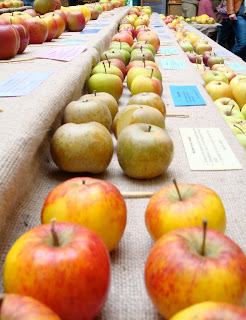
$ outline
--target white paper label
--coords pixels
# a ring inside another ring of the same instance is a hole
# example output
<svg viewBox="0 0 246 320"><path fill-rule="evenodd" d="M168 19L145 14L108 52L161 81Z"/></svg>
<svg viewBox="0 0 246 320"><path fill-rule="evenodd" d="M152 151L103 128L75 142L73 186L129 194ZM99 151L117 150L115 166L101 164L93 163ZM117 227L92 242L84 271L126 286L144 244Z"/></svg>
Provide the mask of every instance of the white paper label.
<svg viewBox="0 0 246 320"><path fill-rule="evenodd" d="M242 169L242 167L238 160L232 151L230 147L219 128L180 128L181 135L185 149L189 164L191 170L231 170Z"/></svg>

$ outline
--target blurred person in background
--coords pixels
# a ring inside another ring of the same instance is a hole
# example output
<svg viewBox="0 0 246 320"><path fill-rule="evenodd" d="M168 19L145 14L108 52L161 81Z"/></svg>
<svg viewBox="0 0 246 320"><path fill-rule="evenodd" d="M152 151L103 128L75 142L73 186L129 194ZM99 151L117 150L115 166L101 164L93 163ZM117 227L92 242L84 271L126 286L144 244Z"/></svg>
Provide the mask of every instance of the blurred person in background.
<svg viewBox="0 0 246 320"><path fill-rule="evenodd" d="M233 31L235 32L236 42L233 47L231 51L235 54L239 56L245 61L246 61L246 0L227 0L227 13L229 17Z"/></svg>
<svg viewBox="0 0 246 320"><path fill-rule="evenodd" d="M198 16L205 14L215 19L215 15L213 9L211 0L201 0L199 1L198 10Z"/></svg>
<svg viewBox="0 0 246 320"><path fill-rule="evenodd" d="M197 15L198 5L198 0L182 0L182 16L188 18L190 18Z"/></svg>

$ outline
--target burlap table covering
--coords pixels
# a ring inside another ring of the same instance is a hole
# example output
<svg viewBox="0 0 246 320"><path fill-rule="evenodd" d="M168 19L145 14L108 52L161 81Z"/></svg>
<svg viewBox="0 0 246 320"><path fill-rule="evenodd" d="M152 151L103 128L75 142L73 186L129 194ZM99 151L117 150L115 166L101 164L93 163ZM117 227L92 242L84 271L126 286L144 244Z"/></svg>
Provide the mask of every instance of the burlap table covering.
<svg viewBox="0 0 246 320"><path fill-rule="evenodd" d="M170 184L174 177L180 182L206 185L216 191L222 200L226 211L227 219L226 234L239 244L246 253L246 238L244 230L246 225L245 210L245 151L231 131L204 89L199 73L194 69L181 49L172 33L164 27L166 31L172 38L161 42L171 41L179 51L179 55L171 58L181 58L189 70L180 71L174 70L162 71L164 88L163 95L168 114L188 114L189 118L173 117L166 117L166 129L174 142L175 154L173 161L165 174L154 179L141 181L132 179L125 176L120 167L115 153L107 170L102 174L93 176L102 179L108 180L122 191L157 191L164 186ZM56 128L61 122L62 110L68 101L77 98L82 87L72 90L71 86L77 86L79 82L70 78L69 82L70 68L58 71L63 77L41 96L42 91L40 86L38 96L33 94L25 98L27 108L23 102L17 119L13 109L18 110L17 104L22 99L14 98L15 103L9 99L4 100L11 104L11 111L10 124L14 123L8 132L8 122L5 126L5 135L1 134L1 145L3 139L9 139L9 149L13 149L14 161L8 164L8 158L4 156L5 166L1 160L1 180L4 184L5 188L6 201L10 203L27 183L31 186L19 199L18 204L10 205L5 203L4 207L8 212L5 226L1 235L1 267L9 248L18 237L26 231L40 224L40 214L43 203L48 193L61 182L76 176L84 176L84 174L72 174L61 172L54 164L50 156L49 147L50 140ZM110 292L107 303L97 319L104 320L116 319L121 320L132 320L139 319L144 320L161 319L147 295L144 283L144 265L153 243L146 230L144 220L145 210L149 199L126 199L128 213L127 224L124 235L118 247L111 254L112 275ZM219 171L190 171L179 131L181 127L219 127L243 167L243 170ZM174 107L169 88L169 84L196 84L206 102L207 106L181 107ZM11 143L9 135L18 133L21 129L27 132L25 138L17 144L18 139ZM130 97L129 91L126 87L119 103L120 107L125 105ZM81 68L88 62L91 66L91 61L83 59L83 63L79 59L70 65L77 69ZM32 113L33 123L28 126L24 119ZM172 57L157 56L156 61L160 67L160 59L168 59ZM20 171L21 183L16 183L14 178ZM53 108L57 108L57 118L53 117ZM243 62L234 56L230 60ZM24 156L25 160L21 165L17 164ZM23 169L25 162L29 162L27 168ZM212 40L213 47L220 49ZM49 100L49 109L44 102ZM6 178L11 175L11 184ZM9 190L6 196L6 183ZM40 120L46 125L40 126ZM49 110L44 113L44 108ZM35 170L32 169L35 164Z"/></svg>

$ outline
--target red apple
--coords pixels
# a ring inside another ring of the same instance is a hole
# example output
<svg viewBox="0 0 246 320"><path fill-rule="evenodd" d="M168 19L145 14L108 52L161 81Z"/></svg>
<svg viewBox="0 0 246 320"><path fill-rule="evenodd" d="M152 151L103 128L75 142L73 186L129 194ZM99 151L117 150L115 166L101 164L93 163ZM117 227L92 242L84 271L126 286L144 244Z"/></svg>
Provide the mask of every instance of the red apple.
<svg viewBox="0 0 246 320"><path fill-rule="evenodd" d="M187 51L186 54L191 63L195 63L200 64L202 63L202 59L201 55L198 54L193 51Z"/></svg>
<svg viewBox="0 0 246 320"><path fill-rule="evenodd" d="M20 45L20 37L18 31L11 25L0 25L0 44L1 42L0 51L0 59L9 59L15 56L17 53L19 49Z"/></svg>
<svg viewBox="0 0 246 320"><path fill-rule="evenodd" d="M25 13L26 13L33 17L36 17L37 15L36 11L33 9L27 9L22 12Z"/></svg>
<svg viewBox="0 0 246 320"><path fill-rule="evenodd" d="M203 63L207 66L208 66L207 62L210 57L215 57L216 55L214 52L210 51L205 51L203 54Z"/></svg>
<svg viewBox="0 0 246 320"><path fill-rule="evenodd" d="M20 46L18 52L19 54L23 52L25 52L24 51L29 43L30 39L30 37L29 33L26 28L26 27L20 24L13 24L12 26L18 31L20 38Z"/></svg>
<svg viewBox="0 0 246 320"><path fill-rule="evenodd" d="M3 19L0 19L0 25L10 25L11 24L9 20L5 19L1 18Z"/></svg>
<svg viewBox="0 0 246 320"><path fill-rule="evenodd" d="M205 301L224 302L244 306L246 297L246 256L237 244L229 238L216 230L210 229L204 232L202 227L187 227L174 230L161 237L155 244L152 249L147 260L145 268L145 280L147 291L153 303L163 317L168 319L181 310L194 304Z"/></svg>
<svg viewBox="0 0 246 320"><path fill-rule="evenodd" d="M40 16L43 21L47 24L48 30L48 35L45 41L47 42L53 40L58 30L58 28L56 20L50 16Z"/></svg>
<svg viewBox="0 0 246 320"><path fill-rule="evenodd" d="M112 41L118 41L125 42L129 44L131 47L133 44L133 38L129 33L124 30L121 32L116 34L112 37Z"/></svg>
<svg viewBox="0 0 246 320"><path fill-rule="evenodd" d="M84 15L83 14L81 11L70 11L72 12L68 12L67 17L67 22L68 30L71 31L82 31L85 27L86 24Z"/></svg>
<svg viewBox="0 0 246 320"><path fill-rule="evenodd" d="M86 177L79 177L70 179L60 184L47 195L43 206L41 216L42 223L46 223L50 222L52 218L56 218L56 221L66 221L80 224L92 230L98 234L104 242L109 251L111 251L116 248L122 237L125 229L127 216L126 213L126 205L123 197L117 188L109 182L98 179Z"/></svg>
<svg viewBox="0 0 246 320"><path fill-rule="evenodd" d="M66 27L66 24L64 19L61 15L60 13L52 12L48 12L50 13L46 13L45 16L51 16L56 20L58 29L56 36L55 34L55 39L57 39L64 31Z"/></svg>
<svg viewBox="0 0 246 320"><path fill-rule="evenodd" d="M56 13L60 15L63 19L65 23L65 30L67 27L67 16L64 11L63 11L59 9L55 10L54 13Z"/></svg>
<svg viewBox="0 0 246 320"><path fill-rule="evenodd" d="M158 79L154 77L151 75L137 75L133 80L131 84L131 94L133 95L144 92L153 92L159 95L160 96L162 96L163 89L162 82Z"/></svg>
<svg viewBox="0 0 246 320"><path fill-rule="evenodd" d="M61 320L52 310L39 301L30 297L24 296L23 295L8 293L10 294L4 294L0 297L1 301L1 306L0 315L1 319L24 320Z"/></svg>
<svg viewBox="0 0 246 320"><path fill-rule="evenodd" d="M4 266L4 289L6 293L13 293L26 295L36 299L48 306L64 320L71 320L92 319L100 312L106 301L109 289L110 275L110 266L109 255L106 247L100 237L90 230L80 225L67 222L57 222L52 228L50 224L42 225L30 230L21 236L12 246L7 255Z"/></svg>
<svg viewBox="0 0 246 320"><path fill-rule="evenodd" d="M30 40L29 43L32 44L42 44L46 39L48 35L48 28L46 23L41 18L37 17L34 18L26 19L23 21L23 25L25 26L28 31L30 36Z"/></svg>

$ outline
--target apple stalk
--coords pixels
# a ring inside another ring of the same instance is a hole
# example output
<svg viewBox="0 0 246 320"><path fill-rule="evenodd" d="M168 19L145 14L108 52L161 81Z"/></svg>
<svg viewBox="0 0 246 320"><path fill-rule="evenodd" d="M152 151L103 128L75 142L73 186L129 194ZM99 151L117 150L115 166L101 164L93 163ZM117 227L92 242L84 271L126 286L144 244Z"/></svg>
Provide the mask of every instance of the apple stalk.
<svg viewBox="0 0 246 320"><path fill-rule="evenodd" d="M177 179L173 179L173 182L178 194L180 202L181 201L183 201L183 200L180 193L176 180Z"/></svg>
<svg viewBox="0 0 246 320"><path fill-rule="evenodd" d="M56 219L54 217L51 221L51 232L53 239L53 243L54 247L59 247L59 240L57 234L55 230L55 223Z"/></svg>
<svg viewBox="0 0 246 320"><path fill-rule="evenodd" d="M203 238L201 250L201 255L203 256L205 255L205 251L206 237L207 225L208 221L207 219L203 219L202 221L203 227Z"/></svg>

